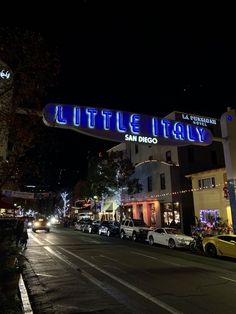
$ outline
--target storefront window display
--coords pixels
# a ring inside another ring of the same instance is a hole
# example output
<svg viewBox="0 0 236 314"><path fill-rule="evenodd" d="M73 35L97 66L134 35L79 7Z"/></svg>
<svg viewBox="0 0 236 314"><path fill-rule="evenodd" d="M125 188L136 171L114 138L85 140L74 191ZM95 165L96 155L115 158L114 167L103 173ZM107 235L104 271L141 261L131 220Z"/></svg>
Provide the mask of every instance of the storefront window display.
<svg viewBox="0 0 236 314"><path fill-rule="evenodd" d="M177 229L180 225L180 217L179 204L177 203L165 203L167 204L163 204L163 219L164 227L177 227Z"/></svg>

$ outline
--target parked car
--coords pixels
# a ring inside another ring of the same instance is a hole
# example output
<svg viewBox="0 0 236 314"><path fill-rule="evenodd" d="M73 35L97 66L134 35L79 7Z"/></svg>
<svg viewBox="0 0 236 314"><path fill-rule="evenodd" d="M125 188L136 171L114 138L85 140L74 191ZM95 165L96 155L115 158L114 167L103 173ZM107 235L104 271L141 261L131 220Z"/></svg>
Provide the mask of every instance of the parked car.
<svg viewBox="0 0 236 314"><path fill-rule="evenodd" d="M179 230L174 228L158 228L148 232L147 239L150 245L158 244L168 246L170 249L182 247L188 247L190 243L193 239L192 237L184 234Z"/></svg>
<svg viewBox="0 0 236 314"><path fill-rule="evenodd" d="M45 218L38 218L34 220L32 224L32 231L35 232L38 230L45 230L46 232L50 232L50 222Z"/></svg>
<svg viewBox="0 0 236 314"><path fill-rule="evenodd" d="M222 256L236 258L236 235L234 234L222 234L224 235L219 235L204 237L202 242L203 246L204 253L208 256L213 257Z"/></svg>
<svg viewBox="0 0 236 314"><path fill-rule="evenodd" d="M84 232L89 232L89 226L91 225L92 221L91 219L85 219L81 227L81 231Z"/></svg>
<svg viewBox="0 0 236 314"><path fill-rule="evenodd" d="M93 220L88 226L88 232L91 233L98 233L99 227L101 225L101 221L99 220Z"/></svg>
<svg viewBox="0 0 236 314"><path fill-rule="evenodd" d="M99 227L98 231L99 235L104 235L102 234L109 236L107 237L112 236L119 235L119 231L120 227L119 223L115 221L102 221L100 226Z"/></svg>
<svg viewBox="0 0 236 314"><path fill-rule="evenodd" d="M83 231L84 225L87 224L91 223L92 220L89 218L83 218L81 219L76 222L75 221L74 229L77 230Z"/></svg>
<svg viewBox="0 0 236 314"><path fill-rule="evenodd" d="M146 240L147 236L149 230L151 230L145 223L143 220L139 219L129 219L129 218L122 221L120 228L120 235L121 239L128 238L132 238L133 241L140 240Z"/></svg>

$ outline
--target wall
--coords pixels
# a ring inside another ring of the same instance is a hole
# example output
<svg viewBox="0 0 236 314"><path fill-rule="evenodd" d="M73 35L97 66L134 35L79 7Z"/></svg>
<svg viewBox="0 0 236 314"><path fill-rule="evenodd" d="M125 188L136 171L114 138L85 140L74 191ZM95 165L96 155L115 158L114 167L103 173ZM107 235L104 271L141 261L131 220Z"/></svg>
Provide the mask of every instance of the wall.
<svg viewBox="0 0 236 314"><path fill-rule="evenodd" d="M205 209L203 210L211 209L216 210L214 209L219 209L220 217L224 220L228 220L229 223L232 224L232 220L231 213L229 209L229 199L224 198L224 193L223 189L225 184L224 180L226 173L225 168L220 168L218 169L201 172L196 173L191 175L193 188L193 194L195 214L199 219L200 215L200 210ZM210 177L215 177L215 182L216 188L199 189L198 180Z"/></svg>

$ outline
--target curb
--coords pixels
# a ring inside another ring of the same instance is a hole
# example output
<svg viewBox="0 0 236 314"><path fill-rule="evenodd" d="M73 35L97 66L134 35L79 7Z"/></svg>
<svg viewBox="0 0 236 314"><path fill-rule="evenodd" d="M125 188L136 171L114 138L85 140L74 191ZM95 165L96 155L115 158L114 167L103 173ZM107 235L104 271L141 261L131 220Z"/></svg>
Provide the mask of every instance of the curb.
<svg viewBox="0 0 236 314"><path fill-rule="evenodd" d="M19 290L20 296L22 303L23 313L26 314L33 314L32 308L30 303L29 298L26 287L25 286L22 275L20 273L19 286Z"/></svg>
<svg viewBox="0 0 236 314"><path fill-rule="evenodd" d="M34 271L28 259L26 257L26 261L24 265L25 266L23 270L23 280L28 298L30 305L31 303L32 309L31 307L31 312L23 312L26 314L55 314L55 311L53 305L49 300L47 296L47 292L46 291L41 284L37 275Z"/></svg>

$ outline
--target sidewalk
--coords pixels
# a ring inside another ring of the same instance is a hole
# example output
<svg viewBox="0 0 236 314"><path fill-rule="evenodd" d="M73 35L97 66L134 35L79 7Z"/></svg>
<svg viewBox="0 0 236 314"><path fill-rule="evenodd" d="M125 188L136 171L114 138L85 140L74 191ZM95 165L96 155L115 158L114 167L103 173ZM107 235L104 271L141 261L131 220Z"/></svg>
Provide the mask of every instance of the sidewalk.
<svg viewBox="0 0 236 314"><path fill-rule="evenodd" d="M38 277L33 270L29 261L25 258L23 273L19 281L19 291L22 303L23 311L24 314L55 314L53 306L49 301L47 297L46 293L39 281Z"/></svg>

